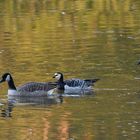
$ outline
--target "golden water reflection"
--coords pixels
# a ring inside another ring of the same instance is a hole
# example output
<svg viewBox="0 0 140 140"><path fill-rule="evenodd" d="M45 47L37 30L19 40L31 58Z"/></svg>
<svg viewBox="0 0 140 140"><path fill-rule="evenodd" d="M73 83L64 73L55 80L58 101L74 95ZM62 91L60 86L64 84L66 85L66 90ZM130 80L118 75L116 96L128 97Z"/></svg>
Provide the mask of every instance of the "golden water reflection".
<svg viewBox="0 0 140 140"><path fill-rule="evenodd" d="M4 140L8 138L13 139L37 139L41 140L41 139L45 140L54 139L59 140L76 139L80 140L81 139L85 140L85 139L89 140L98 139L109 139L113 140L114 138L119 139L135 139L139 138L139 107L138 109L139 103L138 98L137 98L139 94L127 94L124 90L119 93L116 91L100 91L98 96L89 96L81 98L66 98L62 104L54 104L50 105L44 104L40 105L24 104L17 104L13 107L12 112L12 117L6 116L5 118L1 118L0 122L2 126L0 133L3 137L1 138ZM113 99L114 97L115 101ZM135 99L135 101L132 100Z"/></svg>
<svg viewBox="0 0 140 140"><path fill-rule="evenodd" d="M3 112L5 116L0 118L0 122L1 126L0 131L0 138L3 140L11 139L23 140L27 139L40 140L90 140L112 140L116 139L123 140L139 140L140 125L139 108L140 89L138 80L140 69L136 64L139 58L140 50L140 26L139 22L140 18L140 0L81 0L31 0L0 0L0 75L6 72L11 72L17 86L30 81L38 81L40 82L53 81L52 76L54 72L59 71L64 72L65 79L74 77L87 78L99 77L101 79L95 86L95 96L90 96L82 98L64 98L64 102L60 104L55 103L46 105L42 99L37 105L32 104L28 105L22 104L14 106L11 112L4 108ZM0 85L0 102L7 99L7 85Z"/></svg>

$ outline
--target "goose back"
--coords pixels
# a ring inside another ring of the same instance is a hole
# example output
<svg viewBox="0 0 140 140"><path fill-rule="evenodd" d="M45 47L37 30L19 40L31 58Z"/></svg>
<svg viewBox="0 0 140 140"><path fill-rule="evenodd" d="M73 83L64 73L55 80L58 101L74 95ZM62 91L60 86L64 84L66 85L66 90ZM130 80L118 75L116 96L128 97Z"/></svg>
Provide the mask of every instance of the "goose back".
<svg viewBox="0 0 140 140"><path fill-rule="evenodd" d="M21 86L17 87L17 90L20 92L29 92L42 91L46 91L46 92L56 87L56 83L50 82L46 83L48 82L30 82L28 83L27 83Z"/></svg>

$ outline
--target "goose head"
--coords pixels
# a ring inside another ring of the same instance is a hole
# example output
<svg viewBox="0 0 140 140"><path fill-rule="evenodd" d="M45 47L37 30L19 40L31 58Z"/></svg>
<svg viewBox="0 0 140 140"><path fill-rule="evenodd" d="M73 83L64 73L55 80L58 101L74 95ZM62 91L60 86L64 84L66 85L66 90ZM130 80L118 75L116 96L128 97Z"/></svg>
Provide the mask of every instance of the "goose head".
<svg viewBox="0 0 140 140"><path fill-rule="evenodd" d="M60 72L56 72L53 77L54 78L58 81L59 81L63 82L63 74Z"/></svg>
<svg viewBox="0 0 140 140"><path fill-rule="evenodd" d="M11 79L12 80L11 74L10 73L6 73L4 74L3 74L1 79L0 82L1 83L7 81L8 83Z"/></svg>
<svg viewBox="0 0 140 140"><path fill-rule="evenodd" d="M60 72L56 72L53 77L54 78L57 80L57 89L62 91L66 88L64 87L65 85L63 79L63 74Z"/></svg>
<svg viewBox="0 0 140 140"><path fill-rule="evenodd" d="M16 89L16 87L15 87L13 79L10 73L5 73L4 75L3 73L1 80L0 78L0 83L7 82L8 83L9 89L17 90Z"/></svg>

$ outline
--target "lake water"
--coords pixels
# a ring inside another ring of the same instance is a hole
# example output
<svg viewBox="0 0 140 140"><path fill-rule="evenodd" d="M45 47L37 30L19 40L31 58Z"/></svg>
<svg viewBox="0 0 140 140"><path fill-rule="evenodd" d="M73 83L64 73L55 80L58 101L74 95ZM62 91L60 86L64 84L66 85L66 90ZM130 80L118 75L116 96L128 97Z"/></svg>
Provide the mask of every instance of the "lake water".
<svg viewBox="0 0 140 140"><path fill-rule="evenodd" d="M52 77L55 72L59 71L64 73L66 79L73 78L92 78L97 77L102 79L95 84L95 91L93 95L82 97L64 97L62 103L44 98L26 99L18 99L18 103L11 103L7 97L7 84L0 84L0 107L1 111L0 124L0 139L3 140L140 140L140 134L140 66L136 65L140 57L140 0L59 0L9 0L0 0L0 75L6 72L11 73L17 86L30 81L41 81L39 82L53 81Z"/></svg>

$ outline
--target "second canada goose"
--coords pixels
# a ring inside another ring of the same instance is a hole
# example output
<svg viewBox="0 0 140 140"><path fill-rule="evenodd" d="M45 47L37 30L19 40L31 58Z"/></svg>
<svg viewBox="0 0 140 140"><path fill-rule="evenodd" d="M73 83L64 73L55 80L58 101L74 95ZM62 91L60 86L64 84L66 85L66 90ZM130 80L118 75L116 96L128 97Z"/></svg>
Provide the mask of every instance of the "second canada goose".
<svg viewBox="0 0 140 140"><path fill-rule="evenodd" d="M53 77L54 78L57 80L57 89L62 90L67 90L68 92L72 90L70 89L77 91L75 90L79 91L77 89L83 90L87 90L88 88L88 90L92 89L92 85L93 86L95 82L99 80L98 78L94 79L84 79L86 80L79 79L75 79L75 78L67 80L64 80L64 77L62 73L60 72L56 72Z"/></svg>

